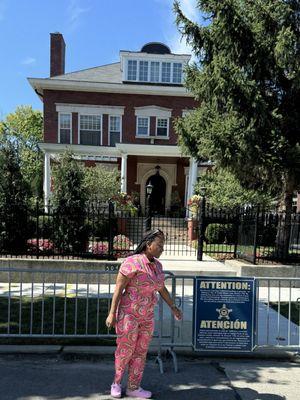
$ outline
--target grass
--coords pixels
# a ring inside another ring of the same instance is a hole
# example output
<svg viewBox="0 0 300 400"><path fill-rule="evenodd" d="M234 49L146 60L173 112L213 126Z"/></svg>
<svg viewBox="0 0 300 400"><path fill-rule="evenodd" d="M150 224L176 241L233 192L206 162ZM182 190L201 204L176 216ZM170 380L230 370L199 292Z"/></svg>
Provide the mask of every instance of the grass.
<svg viewBox="0 0 300 400"><path fill-rule="evenodd" d="M10 322L8 322L8 298L0 298L0 334L6 334L9 326L9 334L28 334L60 335L86 335L107 334L107 329L105 326L105 320L107 316L110 300L106 299L89 298L87 303L87 298L63 298L50 296L44 297L44 302L41 297L34 297L31 303L31 298L22 296L21 313L20 312L20 297L10 299ZM102 340L95 338L90 338L88 342L98 344L114 344L114 340ZM54 342L58 344L61 340L55 338ZM42 312L44 315L44 321L42 326ZM77 338L80 342L82 342L82 338ZM74 344L74 338L70 341ZM114 330L109 333L115 334ZM64 314L66 317L64 325ZM53 315L55 317L53 324ZM49 343L49 340L45 340Z"/></svg>
<svg viewBox="0 0 300 400"><path fill-rule="evenodd" d="M299 325L300 327L300 319L299 321L300 316L300 312L296 302L291 302L291 321L297 325ZM281 302L280 305L280 314L286 318L288 319L289 317L289 302ZM278 312L279 307L277 306L280 304L272 302L270 303L270 307Z"/></svg>

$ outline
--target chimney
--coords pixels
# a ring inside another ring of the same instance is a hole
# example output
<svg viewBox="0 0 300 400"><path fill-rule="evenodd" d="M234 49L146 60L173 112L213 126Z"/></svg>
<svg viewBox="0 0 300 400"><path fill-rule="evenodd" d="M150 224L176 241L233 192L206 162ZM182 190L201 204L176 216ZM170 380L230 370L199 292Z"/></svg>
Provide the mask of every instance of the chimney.
<svg viewBox="0 0 300 400"><path fill-rule="evenodd" d="M65 44L63 36L61 33L56 32L54 33L50 33L50 77L61 75L65 73Z"/></svg>

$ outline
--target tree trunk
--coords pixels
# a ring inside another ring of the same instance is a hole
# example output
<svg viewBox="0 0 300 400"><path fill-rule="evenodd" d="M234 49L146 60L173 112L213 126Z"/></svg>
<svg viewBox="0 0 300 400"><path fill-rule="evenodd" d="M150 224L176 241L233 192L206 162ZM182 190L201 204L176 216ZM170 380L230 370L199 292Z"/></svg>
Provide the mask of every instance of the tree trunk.
<svg viewBox="0 0 300 400"><path fill-rule="evenodd" d="M276 257L283 261L287 261L289 254L289 246L291 231L292 208L293 192L293 184L292 180L287 177L282 195L280 210L279 215L277 228L276 243Z"/></svg>

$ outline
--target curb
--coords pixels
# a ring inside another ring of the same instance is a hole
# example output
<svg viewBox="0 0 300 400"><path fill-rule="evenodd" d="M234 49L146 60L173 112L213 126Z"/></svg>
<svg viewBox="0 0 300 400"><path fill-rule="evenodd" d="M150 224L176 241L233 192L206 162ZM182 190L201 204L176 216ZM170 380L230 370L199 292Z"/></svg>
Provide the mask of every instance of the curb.
<svg viewBox="0 0 300 400"><path fill-rule="evenodd" d="M113 356L115 351L115 346L68 346L46 345L0 345L0 356L3 355L55 355L63 356L90 357L96 357ZM189 348L181 348L175 349L175 353L180 356L203 359L209 358L220 359L233 358L231 359L268 360L285 360L300 363L300 353L292 349L277 349L264 347L256 350L250 353L227 353L197 352L194 351ZM152 356L157 356L157 347L150 347L148 354ZM167 352L166 348L163 353Z"/></svg>

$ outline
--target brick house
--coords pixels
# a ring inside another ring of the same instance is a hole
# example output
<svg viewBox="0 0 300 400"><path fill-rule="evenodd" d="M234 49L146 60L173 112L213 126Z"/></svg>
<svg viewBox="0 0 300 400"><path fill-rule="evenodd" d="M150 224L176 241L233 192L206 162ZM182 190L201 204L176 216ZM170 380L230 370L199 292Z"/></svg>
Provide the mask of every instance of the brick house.
<svg viewBox="0 0 300 400"><path fill-rule="evenodd" d="M50 78L28 78L32 87L43 102L44 108L44 140L40 147L44 153L44 195L47 204L51 189L51 166L57 155L69 148L87 166L93 166L99 163L104 164L109 168L118 168L121 172L121 192L139 193L141 207L145 211L146 185L150 182L153 187L151 202L154 211L161 213L172 206L172 199L175 193L179 195L182 205L186 205L187 200L192 194L198 173L198 167L195 160L182 155L173 126L173 120L196 107L196 102L183 86L183 68L191 56L183 54L173 54L166 45L159 43L149 43L143 46L141 51L120 51L120 61L115 63L65 74L65 43L61 33L51 33L50 38Z"/></svg>

